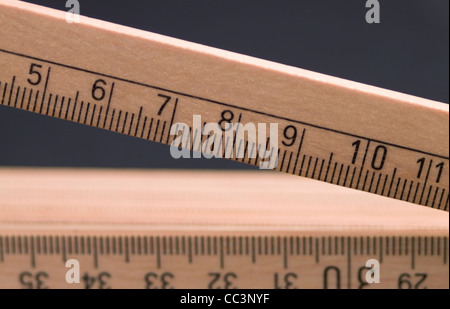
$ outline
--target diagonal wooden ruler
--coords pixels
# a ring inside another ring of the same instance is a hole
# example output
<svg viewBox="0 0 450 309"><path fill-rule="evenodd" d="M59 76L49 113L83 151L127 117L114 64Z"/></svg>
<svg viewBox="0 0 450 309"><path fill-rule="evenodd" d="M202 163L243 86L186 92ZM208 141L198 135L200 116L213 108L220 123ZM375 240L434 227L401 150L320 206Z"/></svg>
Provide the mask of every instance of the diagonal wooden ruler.
<svg viewBox="0 0 450 309"><path fill-rule="evenodd" d="M183 123L190 127L190 146L194 151L206 137L193 128L193 115L200 115L202 123L218 123L224 128L225 123L278 123L278 162L276 169L285 172L448 211L449 195L448 179L449 123L448 105L241 55L84 17L80 23L67 23L63 12L15 1L2 0L0 15L0 84L1 105L43 114L162 143L170 144L174 137L169 134L173 123ZM244 139L243 143L233 143L233 147L243 149L246 157L233 159L258 166L262 158L251 158L259 144L249 144Z"/></svg>

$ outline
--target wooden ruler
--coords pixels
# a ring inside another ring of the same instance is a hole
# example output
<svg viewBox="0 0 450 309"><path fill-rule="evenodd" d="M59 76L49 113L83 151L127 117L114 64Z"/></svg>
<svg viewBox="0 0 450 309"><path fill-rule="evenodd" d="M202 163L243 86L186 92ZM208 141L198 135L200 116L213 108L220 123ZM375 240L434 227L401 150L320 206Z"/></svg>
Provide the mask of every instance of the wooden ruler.
<svg viewBox="0 0 450 309"><path fill-rule="evenodd" d="M10 0L0 0L0 108L17 108L170 145L175 137L169 134L173 123L188 124L192 151L207 138L194 129L193 116L200 115L202 123L278 123L278 170L336 185L318 184L306 179L261 172L257 174L190 174L163 172L143 172L0 170L0 287L34 288L59 287L99 288L139 287L148 288L448 288L448 214L412 205L417 204L448 211L449 197L448 153L449 149L448 105L220 50L84 17L79 24L67 24L64 12ZM78 259L82 270L82 283L69 285L64 279L66 259ZM368 259L376 259L381 265L381 283L368 285L365 280ZM258 166L262 159L249 156L258 145L247 143L239 144L234 139L232 148L244 147L245 157L231 159ZM341 186L372 193L347 192Z"/></svg>
<svg viewBox="0 0 450 309"><path fill-rule="evenodd" d="M326 184L272 172L231 172L107 170L0 169L0 288L283 288L399 288L404 289L449 288L448 247L448 214L419 206ZM65 279L66 262L75 258L80 264L80 284L68 284ZM380 283L367 283L367 260L378 260L380 267ZM271 189L273 181L280 185Z"/></svg>
<svg viewBox="0 0 450 309"><path fill-rule="evenodd" d="M60 234L16 235L0 236L2 255L0 263L2 281L0 287L5 288L32 288L37 289L62 288L106 289L110 288L161 289L181 288L188 289L228 289L241 288L252 289L347 289L385 288L392 289L448 289L448 264L447 259L448 237L435 235L430 237L417 236L389 236L379 237L368 235L362 237L326 235L319 237L288 234L265 235L260 233L245 234L193 235L186 234L174 235L143 233L128 235L102 234L91 232L88 234ZM67 272L66 261L76 258L80 265L80 284L67 283L65 277ZM367 261L376 258L380 263L381 283L368 283L365 276L371 267L366 266Z"/></svg>
<svg viewBox="0 0 450 309"><path fill-rule="evenodd" d="M373 87L179 40L84 17L80 23L67 24L64 12L16 1L0 0L0 101L1 105L59 118L170 145L174 138L169 133L173 123L186 123L190 129L190 147L194 150L208 137L193 129L193 115L200 115L202 123L218 123L223 128L226 123L277 123L279 144L277 170L351 188L448 211L449 197L449 106L445 104ZM243 149L246 157L233 159L258 166L262 159L250 156L259 145L246 143L236 143L234 139L233 147Z"/></svg>

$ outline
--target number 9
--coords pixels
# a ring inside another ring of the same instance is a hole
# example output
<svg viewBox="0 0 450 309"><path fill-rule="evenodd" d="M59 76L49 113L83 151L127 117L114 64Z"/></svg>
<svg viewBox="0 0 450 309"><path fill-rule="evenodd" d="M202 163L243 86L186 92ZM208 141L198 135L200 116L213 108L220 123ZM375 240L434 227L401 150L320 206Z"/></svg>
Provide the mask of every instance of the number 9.
<svg viewBox="0 0 450 309"><path fill-rule="evenodd" d="M284 138L288 141L287 142L283 141L282 142L283 145L288 146L288 147L293 145L295 142L297 135L297 130L295 126L289 125L284 129L283 134Z"/></svg>

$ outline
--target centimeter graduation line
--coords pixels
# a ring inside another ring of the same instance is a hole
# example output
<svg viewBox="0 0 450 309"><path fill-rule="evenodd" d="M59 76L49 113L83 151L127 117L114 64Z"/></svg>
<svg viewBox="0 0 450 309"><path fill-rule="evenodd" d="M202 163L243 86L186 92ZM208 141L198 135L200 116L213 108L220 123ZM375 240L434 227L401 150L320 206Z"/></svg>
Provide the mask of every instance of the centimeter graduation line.
<svg viewBox="0 0 450 309"><path fill-rule="evenodd" d="M185 256L189 264L195 263L195 257L206 256L215 257L221 269L226 269L226 259L235 256L247 256L250 263L255 264L266 256L274 256L279 258L282 269L289 269L289 260L301 256L313 258L315 264L320 264L322 258L337 256L347 256L347 268L351 269L351 256L371 256L378 259L382 263L387 257L402 256L409 256L411 269L415 269L415 263L418 258L440 256L442 265L448 265L448 258L449 240L447 236L324 236L317 237L309 236L147 236L143 235L133 236L97 236L37 235L33 236L23 235L0 236L0 263L5 263L7 256L29 255L31 268L36 268L36 262L37 256L45 256L60 255L62 264L66 262L68 256L79 255L85 255L92 256L94 268L99 267L102 256L123 256L123 263L130 263L133 256L155 256L155 268L161 269L164 261L164 256Z"/></svg>
<svg viewBox="0 0 450 309"><path fill-rule="evenodd" d="M138 85L205 101L238 109L252 112L333 132L367 140L367 145L361 167L333 161L333 151L328 159L300 154L306 129L303 129L297 153L287 150L282 150L282 157L279 149L278 156L282 158L276 169L284 172L306 177L360 190L448 211L449 205L449 193L445 188L434 185L427 185L432 162L431 159L426 175L425 182L396 178L396 167L390 174L366 170L364 174L364 166L368 149L371 142L375 142L448 160L448 157L402 146L376 140L307 123L265 113L187 94L83 69L4 50L0 51L12 55L40 61L59 66ZM55 117L101 128L120 133L168 144L170 137L170 129L174 120L178 104L178 98L176 98L169 126L166 121L147 116L142 119L143 106L140 107L138 115L119 109L113 108L108 129L107 124L115 84L113 81L108 98L105 114L102 116L103 106L84 101L78 102L79 91L77 91L74 99L52 93L48 93L48 102L46 99L48 81L51 73L51 67L49 67L46 77L39 110L37 110L40 92L38 89L33 96L33 89L29 88L29 96L26 95L28 88L23 86L23 93L20 97L20 84L15 92L16 75L12 77L11 85L3 80L3 92L1 91L2 81L0 81L0 87L1 105L20 108L46 115ZM245 163L245 154L253 153L255 145L248 146L248 141L245 145L243 163L258 165L258 152L253 164L251 156ZM194 141L191 145L191 150L195 151L195 136ZM233 149L235 148L236 134L233 141ZM139 135L139 126L142 122L142 128ZM159 93L158 96L170 98ZM135 130L132 129L136 118ZM55 115L59 105L59 114ZM238 162L241 158L232 158ZM47 109L43 108L47 101ZM290 164L295 157L295 163ZM94 116L98 110L98 117ZM168 134L164 140L164 133ZM53 108L50 108L53 100ZM190 134L194 129L190 128ZM79 104L78 114L76 111Z"/></svg>

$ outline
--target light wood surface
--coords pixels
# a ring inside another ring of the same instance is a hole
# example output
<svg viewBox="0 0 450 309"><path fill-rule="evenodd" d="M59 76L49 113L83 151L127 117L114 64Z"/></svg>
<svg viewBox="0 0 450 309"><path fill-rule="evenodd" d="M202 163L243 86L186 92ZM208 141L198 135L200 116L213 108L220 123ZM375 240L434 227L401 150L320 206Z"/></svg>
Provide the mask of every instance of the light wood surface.
<svg viewBox="0 0 450 309"><path fill-rule="evenodd" d="M1 105L19 108L155 141L170 144L169 128L173 123L182 122L192 127L193 115L201 115L203 122L219 123L224 113L243 123L279 123L279 157L277 169L286 172L448 211L449 193L448 181L449 123L449 106L445 104L242 55L84 17L79 24L66 22L64 12L16 1L0 0L0 85ZM246 157L240 161L258 165L260 161ZM161 106L170 96L163 110Z"/></svg>
<svg viewBox="0 0 450 309"><path fill-rule="evenodd" d="M252 232L297 231L312 233L332 232L337 235L341 233L393 233L401 235L419 231L424 234L448 232L449 218L447 213L396 200L387 200L381 197L289 175L285 175L274 172L149 170L57 169L1 168L0 173L0 226L7 232L6 226L15 232L37 227L46 231L65 231L68 225L83 230L91 227L95 229L102 228L115 230L116 226L133 231L153 230L176 231L248 231Z"/></svg>
<svg viewBox="0 0 450 309"><path fill-rule="evenodd" d="M381 284L362 285L363 288L448 288L448 213L289 175L272 172L191 171L161 170L49 169L1 168L0 176L0 287L15 288L109 288L163 288L160 276L169 273L167 288L225 288L224 278L214 282L214 274L229 275L229 288L360 288L367 270L363 268L368 259L377 259L381 264ZM93 285L84 279L79 284L67 284L65 262L73 257L80 262L83 277L95 278ZM287 287L284 278L288 273L292 282ZM41 283L34 277L41 272Z"/></svg>

